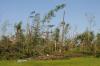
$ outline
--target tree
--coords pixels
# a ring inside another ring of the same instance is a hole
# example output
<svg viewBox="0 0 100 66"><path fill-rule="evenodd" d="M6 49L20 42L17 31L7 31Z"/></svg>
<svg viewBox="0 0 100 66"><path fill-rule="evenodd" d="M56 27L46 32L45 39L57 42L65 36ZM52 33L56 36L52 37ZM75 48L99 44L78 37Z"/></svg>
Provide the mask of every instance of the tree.
<svg viewBox="0 0 100 66"><path fill-rule="evenodd" d="M96 41L99 46L100 44L99 45L100 42L100 33L98 33L96 37L98 39Z"/></svg>
<svg viewBox="0 0 100 66"><path fill-rule="evenodd" d="M98 52L96 53L100 52L100 34L99 32L96 36L96 40L94 41L96 41L95 48L95 52Z"/></svg>
<svg viewBox="0 0 100 66"><path fill-rule="evenodd" d="M1 27L3 37L4 36L7 34L7 30L9 25L10 25L8 20L7 20L4 22L3 23Z"/></svg>
<svg viewBox="0 0 100 66"><path fill-rule="evenodd" d="M22 42L22 41L24 37L22 27L22 22L19 22L19 23L15 25L16 33L16 39L18 42Z"/></svg>
<svg viewBox="0 0 100 66"><path fill-rule="evenodd" d="M25 40L22 28L22 22L19 22L19 23L15 25L16 33L15 32L16 38L15 42L16 41L15 45L16 43L16 49L18 52L20 58L23 58L24 56L25 50L24 52L25 43L24 45Z"/></svg>
<svg viewBox="0 0 100 66"><path fill-rule="evenodd" d="M61 39L62 43L62 46L65 46L64 42L66 35L68 32L69 28L69 24L66 24L64 19L65 15L65 11L64 10L63 19L61 23L62 31L61 35L62 34L61 38L62 37Z"/></svg>
<svg viewBox="0 0 100 66"><path fill-rule="evenodd" d="M55 17L56 12L57 13L60 10L63 9L65 7L65 4L60 4L58 5L53 9L49 11L49 12L44 16L42 21L43 22L43 26L45 26L44 30L45 30L45 27L47 31L44 32L47 34L48 37L48 33L50 33L48 30L49 30L48 25L50 25L49 23L50 23L50 21L53 17ZM45 24L45 25L44 24Z"/></svg>
<svg viewBox="0 0 100 66"><path fill-rule="evenodd" d="M43 21L44 22L51 22L49 21L53 18L51 17L55 17L55 12L58 12L59 10L64 8L65 6L65 4L60 4L58 5L53 9L48 12L48 14L44 16Z"/></svg>
<svg viewBox="0 0 100 66"><path fill-rule="evenodd" d="M85 31L85 32L81 34L76 37L77 42L79 42L80 48L81 49L83 49L83 52L92 52L93 50L93 48L92 45L93 47L92 43L94 39L94 35L93 32Z"/></svg>
<svg viewBox="0 0 100 66"><path fill-rule="evenodd" d="M55 52L57 49L57 43L59 42L59 38L60 30L59 28L56 28L54 34L53 34L55 42Z"/></svg>

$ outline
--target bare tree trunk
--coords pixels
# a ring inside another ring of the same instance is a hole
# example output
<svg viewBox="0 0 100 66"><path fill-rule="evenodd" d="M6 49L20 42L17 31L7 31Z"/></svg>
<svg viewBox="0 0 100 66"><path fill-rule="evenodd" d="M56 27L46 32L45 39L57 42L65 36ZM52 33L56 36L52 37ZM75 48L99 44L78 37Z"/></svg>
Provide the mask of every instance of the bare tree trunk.
<svg viewBox="0 0 100 66"><path fill-rule="evenodd" d="M97 47L95 43L94 45L94 53L93 53L96 58L96 53Z"/></svg>
<svg viewBox="0 0 100 66"><path fill-rule="evenodd" d="M57 41L55 41L55 53L57 49Z"/></svg>

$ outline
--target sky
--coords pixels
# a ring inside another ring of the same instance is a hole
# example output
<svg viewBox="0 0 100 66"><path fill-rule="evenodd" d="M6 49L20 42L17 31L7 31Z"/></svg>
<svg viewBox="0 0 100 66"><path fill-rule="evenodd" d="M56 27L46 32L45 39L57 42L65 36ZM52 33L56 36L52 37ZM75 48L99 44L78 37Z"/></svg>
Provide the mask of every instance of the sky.
<svg viewBox="0 0 100 66"><path fill-rule="evenodd" d="M2 32L2 27L4 22L9 22L8 29L8 33L11 34L13 32L14 28L13 28L15 23L20 22L18 21L22 21L23 23L23 27L25 30L26 21L27 23L27 18L30 14L30 12L34 11L34 10L42 16L48 13L48 11L49 11L54 8L55 8L56 5L64 3L66 4L66 7L62 10L60 10L57 14L56 12L56 17L54 17L51 21L51 23L55 25L59 25L62 20L63 13L64 11L66 12L65 17L66 24L67 23L69 23L71 28L70 30L73 34L73 32L80 33L86 30L87 26L89 25L88 20L91 16L95 16L95 19L94 17L93 22L95 22L95 26L91 28L93 29L95 33L100 32L100 21L99 23L100 19L100 0L0 0L0 26L1 30L0 32ZM86 13L89 16L85 16Z"/></svg>

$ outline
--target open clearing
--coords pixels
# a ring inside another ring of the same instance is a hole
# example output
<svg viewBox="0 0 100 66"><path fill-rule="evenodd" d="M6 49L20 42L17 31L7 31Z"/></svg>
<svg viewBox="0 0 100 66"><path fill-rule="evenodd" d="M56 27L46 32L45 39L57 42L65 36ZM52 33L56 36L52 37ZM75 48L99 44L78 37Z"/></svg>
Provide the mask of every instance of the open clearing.
<svg viewBox="0 0 100 66"><path fill-rule="evenodd" d="M23 62L17 63L19 62L13 61L0 61L0 66L100 66L100 58L87 57L85 58L76 58L61 60L45 60L47 61L43 60L39 61L40 60L34 60Z"/></svg>

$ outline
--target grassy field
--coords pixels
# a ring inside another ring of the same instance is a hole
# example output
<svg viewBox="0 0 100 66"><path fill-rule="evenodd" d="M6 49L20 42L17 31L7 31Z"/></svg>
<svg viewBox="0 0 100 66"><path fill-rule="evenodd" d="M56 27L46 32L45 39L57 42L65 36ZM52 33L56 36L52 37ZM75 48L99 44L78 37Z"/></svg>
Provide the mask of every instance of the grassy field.
<svg viewBox="0 0 100 66"><path fill-rule="evenodd" d="M51 61L53 60L39 61L33 60L19 63L15 61L0 61L0 66L100 66L100 58L96 58L90 57L89 58L87 57L85 58L75 58L63 60L55 60Z"/></svg>

